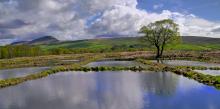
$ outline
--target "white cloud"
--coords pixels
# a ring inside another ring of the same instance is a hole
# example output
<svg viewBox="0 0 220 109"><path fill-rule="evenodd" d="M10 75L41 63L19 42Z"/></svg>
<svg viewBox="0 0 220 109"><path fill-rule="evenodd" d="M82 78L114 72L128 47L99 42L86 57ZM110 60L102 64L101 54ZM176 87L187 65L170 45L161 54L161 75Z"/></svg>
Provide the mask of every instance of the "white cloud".
<svg viewBox="0 0 220 109"><path fill-rule="evenodd" d="M161 4L155 4L154 6L153 4L153 9L155 9L155 10L163 7L165 5Z"/></svg>
<svg viewBox="0 0 220 109"><path fill-rule="evenodd" d="M61 40L75 40L80 39L93 38L97 35L104 34L124 34L128 35L137 33L137 32L141 26L146 25L157 20L160 20L170 18L174 20L180 25L180 31L182 35L195 35L215 37L220 37L220 33L213 30L220 27L220 23L203 19L192 14L184 14L176 12L172 12L168 10L165 10L160 13L155 13L144 10L137 9L136 7L138 3L137 0L8 0L11 2L4 0L0 2L0 16L5 16L0 18L0 22L7 22L11 22L17 19L24 22L28 24L19 28L6 29L8 33L1 33L4 38L8 34L12 34L16 36L20 37L20 39L24 39L36 37L40 37L42 35L52 35L56 37ZM156 5L155 8L163 7L163 5ZM91 17L97 17L88 21Z"/></svg>
<svg viewBox="0 0 220 109"><path fill-rule="evenodd" d="M12 42L16 40L10 39L1 39L0 42L0 46L6 45L11 43Z"/></svg>

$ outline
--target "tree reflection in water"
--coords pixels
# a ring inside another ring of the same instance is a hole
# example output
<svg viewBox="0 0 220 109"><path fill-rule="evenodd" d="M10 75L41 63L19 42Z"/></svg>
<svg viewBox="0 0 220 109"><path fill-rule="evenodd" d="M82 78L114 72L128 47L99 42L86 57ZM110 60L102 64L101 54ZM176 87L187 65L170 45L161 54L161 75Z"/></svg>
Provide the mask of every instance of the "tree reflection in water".
<svg viewBox="0 0 220 109"><path fill-rule="evenodd" d="M178 82L178 76L169 72L148 72L147 71L148 75L142 75L141 78L142 88L143 86L145 91L150 92L160 96L171 96L175 93Z"/></svg>

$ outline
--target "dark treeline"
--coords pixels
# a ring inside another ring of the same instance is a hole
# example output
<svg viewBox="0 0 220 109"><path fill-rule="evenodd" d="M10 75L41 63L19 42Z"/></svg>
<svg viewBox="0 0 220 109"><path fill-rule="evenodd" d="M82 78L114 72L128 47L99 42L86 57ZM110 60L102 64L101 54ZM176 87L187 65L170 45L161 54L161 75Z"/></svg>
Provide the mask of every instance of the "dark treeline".
<svg viewBox="0 0 220 109"><path fill-rule="evenodd" d="M0 59L12 58L17 57L23 57L32 56L36 56L43 55L44 53L39 47L31 46L19 45L17 46L6 46L0 47Z"/></svg>

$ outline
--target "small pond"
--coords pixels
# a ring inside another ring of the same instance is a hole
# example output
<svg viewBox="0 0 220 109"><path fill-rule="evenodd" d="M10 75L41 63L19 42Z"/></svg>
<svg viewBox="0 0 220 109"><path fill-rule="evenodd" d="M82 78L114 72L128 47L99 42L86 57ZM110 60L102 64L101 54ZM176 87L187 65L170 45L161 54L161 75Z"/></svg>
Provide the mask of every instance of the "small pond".
<svg viewBox="0 0 220 109"><path fill-rule="evenodd" d="M195 61L181 60L161 60L160 62L165 64L177 66L198 66L213 67L220 67L220 64L210 63ZM155 59L153 62L157 62Z"/></svg>
<svg viewBox="0 0 220 109"><path fill-rule="evenodd" d="M136 72L126 71L114 72L109 72L64 72L52 75L48 77L23 83L16 86L0 89L0 109L220 109L220 90L218 90L213 87L207 86L190 79L167 72L162 72L158 73L154 72Z"/></svg>
<svg viewBox="0 0 220 109"><path fill-rule="evenodd" d="M105 66L112 67L114 66L119 67L117 66L124 67L128 67L139 66L143 66L143 64L133 61L121 61L107 60L103 60L105 61L100 61L92 62L86 65L86 66L91 67Z"/></svg>
<svg viewBox="0 0 220 109"><path fill-rule="evenodd" d="M33 67L29 68L18 68L12 69L0 70L0 79L5 79L10 78L19 77L35 73L38 73L44 70L46 70L50 68L48 67Z"/></svg>
<svg viewBox="0 0 220 109"><path fill-rule="evenodd" d="M81 61L79 60L62 60L62 62L68 62L77 63Z"/></svg>
<svg viewBox="0 0 220 109"><path fill-rule="evenodd" d="M220 70L195 70L195 71L200 73L207 74L214 76L220 76Z"/></svg>

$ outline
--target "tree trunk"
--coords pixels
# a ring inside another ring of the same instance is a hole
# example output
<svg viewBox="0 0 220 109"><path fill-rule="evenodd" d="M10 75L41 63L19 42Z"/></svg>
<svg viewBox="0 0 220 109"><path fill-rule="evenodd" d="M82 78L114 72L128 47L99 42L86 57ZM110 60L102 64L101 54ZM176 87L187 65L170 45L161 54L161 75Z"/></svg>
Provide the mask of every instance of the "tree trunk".
<svg viewBox="0 0 220 109"><path fill-rule="evenodd" d="M160 53L160 57L162 57L164 49L164 46L162 46Z"/></svg>
<svg viewBox="0 0 220 109"><path fill-rule="evenodd" d="M160 58L160 47L158 46L157 48L156 59Z"/></svg>

